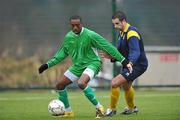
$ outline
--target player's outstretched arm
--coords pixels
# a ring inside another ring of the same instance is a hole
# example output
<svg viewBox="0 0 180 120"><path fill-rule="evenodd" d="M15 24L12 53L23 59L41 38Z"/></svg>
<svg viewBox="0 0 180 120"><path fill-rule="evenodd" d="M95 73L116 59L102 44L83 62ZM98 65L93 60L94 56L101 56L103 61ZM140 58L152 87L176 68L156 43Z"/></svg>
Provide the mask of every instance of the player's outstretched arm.
<svg viewBox="0 0 180 120"><path fill-rule="evenodd" d="M109 54L108 54L105 52L101 50L97 52L99 53L97 54L99 54L101 58L112 59L112 56Z"/></svg>
<svg viewBox="0 0 180 120"><path fill-rule="evenodd" d="M111 60L111 62L116 62L117 60L113 58L110 54L104 52L104 51L100 51L98 52L101 57L102 58L106 58ZM128 69L131 74L133 70L132 66L134 65L132 63L125 59L122 61L122 65L128 68Z"/></svg>
<svg viewBox="0 0 180 120"><path fill-rule="evenodd" d="M94 47L98 48L98 49L103 51L107 53L113 57L114 58L121 62L125 59L121 54L122 53L118 53L120 52L109 42L107 41L109 40L107 40L98 34L94 32L91 32L92 41L90 42L92 43Z"/></svg>

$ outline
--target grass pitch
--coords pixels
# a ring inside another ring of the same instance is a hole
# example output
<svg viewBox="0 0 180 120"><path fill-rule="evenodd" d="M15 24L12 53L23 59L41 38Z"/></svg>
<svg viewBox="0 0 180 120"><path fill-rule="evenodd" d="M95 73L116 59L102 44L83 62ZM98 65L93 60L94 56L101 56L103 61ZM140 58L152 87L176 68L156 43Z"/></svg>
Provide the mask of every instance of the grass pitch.
<svg viewBox="0 0 180 120"><path fill-rule="evenodd" d="M52 117L48 112L47 107L50 100L57 98L57 94L50 91L12 91L7 91L5 92L0 92L0 120L59 120L63 119L68 120L91 120L95 119L95 109L93 105L87 100L81 91L69 91L69 97L70 103L75 113L75 117L71 118L66 118ZM124 98L124 94L122 91L121 94L120 101L117 110L118 113L116 116L109 118L102 118L100 119L124 120L180 120L180 90L161 91L155 90L157 91L150 91L136 90L135 100L140 112L136 114L125 116L119 114L123 109L126 106ZM100 91L98 89L95 93L97 97L101 102L106 109L109 104L109 91Z"/></svg>

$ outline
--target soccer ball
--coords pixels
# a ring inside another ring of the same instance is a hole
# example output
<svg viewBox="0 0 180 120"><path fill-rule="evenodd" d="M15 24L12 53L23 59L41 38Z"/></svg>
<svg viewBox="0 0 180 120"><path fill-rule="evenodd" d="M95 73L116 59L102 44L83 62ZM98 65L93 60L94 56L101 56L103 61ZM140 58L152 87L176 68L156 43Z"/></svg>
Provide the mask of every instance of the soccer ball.
<svg viewBox="0 0 180 120"><path fill-rule="evenodd" d="M51 100L48 106L48 110L50 114L54 116L63 115L65 111L65 107L63 102L57 99L53 99L55 100Z"/></svg>

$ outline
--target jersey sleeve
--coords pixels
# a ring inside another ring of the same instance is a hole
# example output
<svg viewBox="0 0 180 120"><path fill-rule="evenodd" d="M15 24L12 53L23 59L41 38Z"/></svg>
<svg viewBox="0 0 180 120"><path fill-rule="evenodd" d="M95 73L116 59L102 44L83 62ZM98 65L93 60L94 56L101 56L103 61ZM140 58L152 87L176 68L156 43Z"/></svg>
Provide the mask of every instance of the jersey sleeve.
<svg viewBox="0 0 180 120"><path fill-rule="evenodd" d="M61 47L60 47L52 58L48 60L47 65L48 63L48 68L49 68L59 63L63 60L68 56L68 54L67 50L65 46L65 42L64 41Z"/></svg>
<svg viewBox="0 0 180 120"><path fill-rule="evenodd" d="M105 52L109 54L118 61L120 61L121 62L125 60L123 59L125 59L113 45L104 38L98 34L94 32L92 32L91 35L92 42L93 46L99 49L104 51Z"/></svg>
<svg viewBox="0 0 180 120"><path fill-rule="evenodd" d="M139 43L140 37L138 33L136 31L132 30L128 32L127 37L129 49L129 56L128 57L129 61L133 63L134 64L136 62L140 55L140 50Z"/></svg>

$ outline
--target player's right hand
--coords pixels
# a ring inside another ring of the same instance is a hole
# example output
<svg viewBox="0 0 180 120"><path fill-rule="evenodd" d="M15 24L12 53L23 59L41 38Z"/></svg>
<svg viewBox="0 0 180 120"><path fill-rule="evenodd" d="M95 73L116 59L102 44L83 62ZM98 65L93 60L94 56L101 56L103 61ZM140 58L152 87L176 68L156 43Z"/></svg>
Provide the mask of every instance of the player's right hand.
<svg viewBox="0 0 180 120"><path fill-rule="evenodd" d="M127 66L127 67L129 71L129 73L132 73L133 69L132 64L128 63Z"/></svg>
<svg viewBox="0 0 180 120"><path fill-rule="evenodd" d="M132 63L125 59L122 61L122 63L123 67L127 67L129 71L129 73L132 73L133 69L132 65L133 67L133 64Z"/></svg>
<svg viewBox="0 0 180 120"><path fill-rule="evenodd" d="M43 64L39 67L38 71L39 69L39 74L40 74L48 68L48 65L47 64Z"/></svg>

